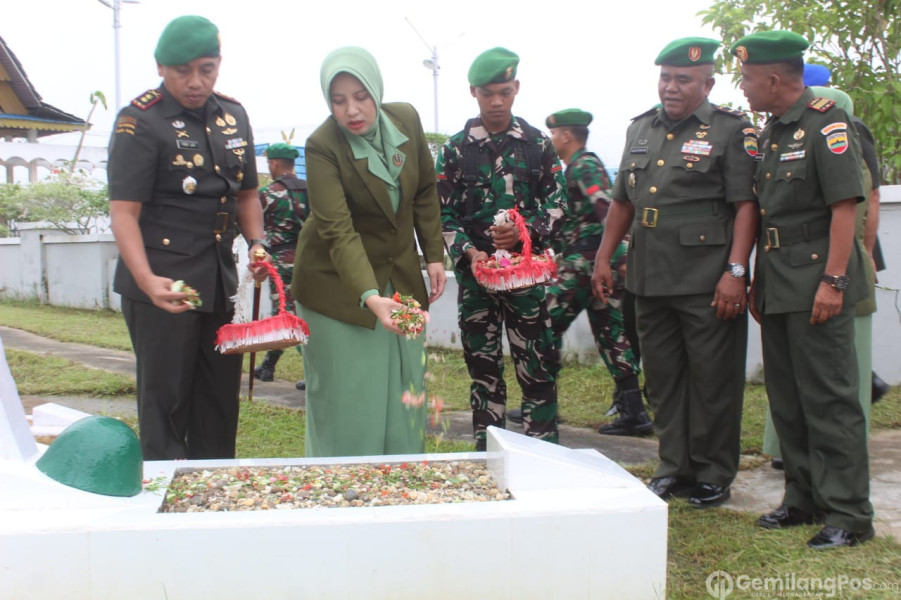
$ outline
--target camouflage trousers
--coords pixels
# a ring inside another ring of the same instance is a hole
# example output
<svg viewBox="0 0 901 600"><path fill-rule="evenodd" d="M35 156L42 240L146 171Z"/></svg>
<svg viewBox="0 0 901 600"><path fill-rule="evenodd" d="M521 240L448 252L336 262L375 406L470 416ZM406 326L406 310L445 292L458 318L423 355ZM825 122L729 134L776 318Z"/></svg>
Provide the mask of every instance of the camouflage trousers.
<svg viewBox="0 0 901 600"><path fill-rule="evenodd" d="M284 250L275 250L272 257L273 263L284 285L285 297L285 310L292 314L296 314L295 302L290 287L292 281L295 256L295 248L289 248ZM272 302L272 316L278 315L278 294L275 281L269 277L270 295Z"/></svg>
<svg viewBox="0 0 901 600"><path fill-rule="evenodd" d="M591 283L594 262L577 255L569 255L558 263L558 278L547 288L548 305L556 348L562 349L562 337L574 320L585 309L596 346L608 370L615 381L631 376L637 376L641 371L639 362L634 354L625 330L622 306L624 291L622 276L614 269L614 291L606 304L593 297ZM559 361L554 366L554 375L558 375L561 365Z"/></svg>
<svg viewBox="0 0 901 600"><path fill-rule="evenodd" d="M464 356L471 379L470 402L473 412L474 438L484 440L488 426L505 427L505 417L507 393L504 377L504 363L501 326L505 327L517 381L522 391L523 424L526 435L557 443L558 433L556 422L557 404L557 391L553 367L559 360L553 340L544 287L540 285L520 290L501 292L488 291L477 283L471 273L458 270L458 317Z"/></svg>

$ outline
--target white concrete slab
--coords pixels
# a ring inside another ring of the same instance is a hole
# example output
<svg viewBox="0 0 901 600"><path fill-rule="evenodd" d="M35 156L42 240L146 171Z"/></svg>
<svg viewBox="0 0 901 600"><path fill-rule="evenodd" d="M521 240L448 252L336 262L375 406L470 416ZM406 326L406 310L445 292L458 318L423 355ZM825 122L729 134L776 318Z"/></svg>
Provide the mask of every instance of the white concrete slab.
<svg viewBox="0 0 901 600"><path fill-rule="evenodd" d="M638 481L597 452L569 450L495 428L489 429L488 453L323 459L283 459L145 462L145 479L161 477L165 488L178 469L232 466L459 460L487 460L493 473L500 473L514 500L499 502L216 513L158 513L165 492L144 492L132 498L105 497L68 488L44 476L27 463L0 462L0 598L62 597L75 599L284 598L494 598L516 600L532 598L657 598L665 596L667 507Z"/></svg>
<svg viewBox="0 0 901 600"><path fill-rule="evenodd" d="M3 345L2 338L0 338L0 460L22 461L35 460L38 454L38 449L29 427L19 395L8 365Z"/></svg>

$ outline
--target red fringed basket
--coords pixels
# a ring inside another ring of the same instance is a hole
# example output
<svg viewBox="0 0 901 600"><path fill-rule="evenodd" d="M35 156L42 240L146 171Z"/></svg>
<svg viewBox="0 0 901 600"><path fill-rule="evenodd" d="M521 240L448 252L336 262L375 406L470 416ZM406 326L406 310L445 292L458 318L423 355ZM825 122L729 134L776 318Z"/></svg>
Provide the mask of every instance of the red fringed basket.
<svg viewBox="0 0 901 600"><path fill-rule="evenodd" d="M279 302L279 311L277 315L246 323L233 322L218 328L215 348L224 354L232 354L282 349L305 343L309 334L308 326L304 320L286 311L285 306L286 301L283 283L274 265L269 262L263 262L276 285ZM240 318L239 311L236 311L236 318Z"/></svg>
<svg viewBox="0 0 901 600"><path fill-rule="evenodd" d="M493 257L476 262L476 278L481 285L489 290L504 291L525 288L549 281L556 276L556 266L552 252L548 250L533 256L531 238L523 218L515 208L506 211L508 219L512 216L514 225L519 231L523 247L522 254L496 251Z"/></svg>

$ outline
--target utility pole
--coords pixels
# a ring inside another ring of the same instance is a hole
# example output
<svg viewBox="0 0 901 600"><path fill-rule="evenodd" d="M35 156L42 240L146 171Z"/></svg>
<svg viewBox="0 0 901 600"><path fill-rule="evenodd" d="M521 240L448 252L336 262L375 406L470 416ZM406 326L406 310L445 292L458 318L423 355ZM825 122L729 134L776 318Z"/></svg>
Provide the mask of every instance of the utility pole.
<svg viewBox="0 0 901 600"><path fill-rule="evenodd" d="M434 131L436 134L439 130L438 103L438 82L439 68L437 46L430 46L425 39L415 27L412 23L409 18L405 17L406 21L431 53L431 58L423 60L423 65L432 70L433 78L434 112Z"/></svg>
<svg viewBox="0 0 901 600"><path fill-rule="evenodd" d="M115 79L115 111L117 115L121 107L121 77L120 54L120 32L121 26L120 17L121 3L137 4L140 0L97 0L102 4L113 10L114 47Z"/></svg>

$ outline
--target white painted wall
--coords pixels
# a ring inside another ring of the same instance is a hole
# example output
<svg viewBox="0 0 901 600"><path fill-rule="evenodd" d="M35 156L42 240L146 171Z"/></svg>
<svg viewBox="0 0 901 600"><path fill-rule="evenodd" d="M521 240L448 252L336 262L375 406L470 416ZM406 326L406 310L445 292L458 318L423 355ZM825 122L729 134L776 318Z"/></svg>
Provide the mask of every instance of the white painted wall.
<svg viewBox="0 0 901 600"><path fill-rule="evenodd" d="M21 224L21 239L0 239L0 298L37 298L57 305L119 310L119 297L110 288L117 255L112 235L67 236L35 224ZM901 225L901 186L885 186L882 190L879 236L888 269L880 273L877 294L878 311L873 318L874 370L890 384L901 384L901 362L897 358L901 350ZM430 344L437 347L460 348L457 320L457 284L451 272L444 296L432 307L428 338ZM564 353L567 358L587 362L599 361L584 313L576 321L564 337ZM747 375L754 380L761 374L762 363L759 327L750 320ZM246 263L246 246L240 240L236 245L236 253L240 260L239 272L243 273ZM261 315L268 315L271 304L265 292L261 304Z"/></svg>

